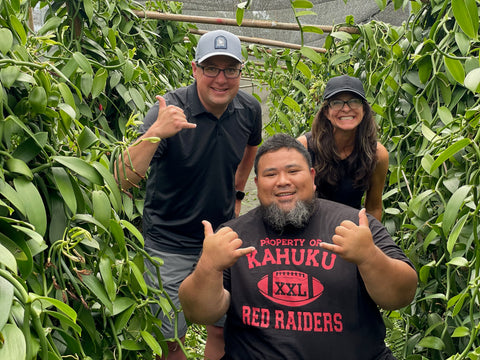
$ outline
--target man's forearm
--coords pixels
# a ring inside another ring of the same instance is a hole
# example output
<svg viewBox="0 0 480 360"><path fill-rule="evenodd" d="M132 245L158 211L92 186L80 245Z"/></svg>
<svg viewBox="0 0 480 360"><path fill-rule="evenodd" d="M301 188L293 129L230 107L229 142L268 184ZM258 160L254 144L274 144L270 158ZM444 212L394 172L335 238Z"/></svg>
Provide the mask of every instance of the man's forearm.
<svg viewBox="0 0 480 360"><path fill-rule="evenodd" d="M195 271L184 280L179 289L179 297L185 317L191 321L200 324L213 324L225 314L228 309L230 298L230 293L223 288L223 273L203 267L200 260Z"/></svg>
<svg viewBox="0 0 480 360"><path fill-rule="evenodd" d="M123 190L126 190L140 182L144 178L154 154L158 146L158 142L153 142L149 140L144 140L144 137L142 136L122 154L118 158L115 163L115 175L117 180L121 185Z"/></svg>

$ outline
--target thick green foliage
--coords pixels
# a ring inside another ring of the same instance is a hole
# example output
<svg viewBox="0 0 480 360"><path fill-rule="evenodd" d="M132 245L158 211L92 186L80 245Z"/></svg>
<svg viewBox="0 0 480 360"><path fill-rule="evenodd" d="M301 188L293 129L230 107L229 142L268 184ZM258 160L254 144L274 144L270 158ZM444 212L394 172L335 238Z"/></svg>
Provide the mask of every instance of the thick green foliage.
<svg viewBox="0 0 480 360"><path fill-rule="evenodd" d="M160 289L148 289L143 278L144 256L159 265L162 259L151 259L143 252L143 239L136 225L142 202L122 193L113 176L113 160L125 145L121 139L132 135L131 125L155 100L155 96L190 80L191 46L197 42L192 35L189 43L184 43L187 25L140 19L132 11L141 7L128 0L4 1L0 3L0 279L0 307L1 359L59 359L69 355L73 358L111 359L152 358L153 353L161 354L163 344L158 322L151 314L148 304L155 301L168 311L171 306ZM29 6L48 6L44 26L36 32L27 27ZM178 4L151 3L150 8L179 13Z"/></svg>
<svg viewBox="0 0 480 360"><path fill-rule="evenodd" d="M142 278L144 257L158 264L162 259L151 259L143 250L143 239L137 227L142 209L142 190L134 188L133 195L121 192L112 176L114 159L135 136L134 127L154 100L154 96L190 82L191 51L197 40L188 33L186 25L138 18L132 10L141 8L130 0L0 0L0 309L0 359L58 359L65 357L88 359L149 359L165 350L157 319L151 315L148 304L155 301L165 310L171 308L161 289L149 289ZM480 359L480 304L479 181L479 119L478 0L433 0L411 2L412 16L404 26L394 27L376 21L357 26L351 16L344 24L358 27L357 35L335 30L326 37L326 54L319 54L305 46L299 51L273 49L270 53L256 45L244 49L252 57L263 60L264 66L248 61L244 72L270 91L270 122L265 129L268 133L288 132L296 136L309 129L328 77L345 72L362 78L377 116L381 139L391 153L389 178L384 197L385 213L383 221L419 270L419 288L412 306L384 315L388 326L387 340L399 359ZM37 5L49 6L44 26L36 32L28 28L28 8ZM309 13L309 1L290 1L298 21ZM148 4L153 9L179 13L178 4L159 2ZM251 1L242 2L236 21L240 22ZM394 0L395 8L406 6L408 0ZM305 27L302 32L322 32L315 28ZM386 6L386 0L377 0L380 9Z"/></svg>
<svg viewBox="0 0 480 360"><path fill-rule="evenodd" d="M376 113L382 142L390 152L389 180L384 195L385 214L383 220L392 235L414 262L419 274L418 292L412 306L384 315L389 328L387 340L400 359L480 359L480 296L479 185L480 93L479 34L479 0L432 0L428 2L409 2L412 10L410 19L403 26L397 27L375 21L357 26L359 33L353 34L335 30L325 38L326 54L316 54L311 49L303 48L300 54L286 50L273 58L261 48L252 45L250 54L265 61L265 70L249 66L252 77L272 91L270 124L265 129L270 133L282 131L298 136L309 128L321 101L321 95L327 79L332 75L347 73L361 78L366 86L367 96ZM306 7L305 2L291 1L293 9ZM396 9L406 5L409 1L394 1ZM287 71L280 71L279 60L283 60ZM344 25L356 25L350 15ZM386 6L379 0L379 7Z"/></svg>

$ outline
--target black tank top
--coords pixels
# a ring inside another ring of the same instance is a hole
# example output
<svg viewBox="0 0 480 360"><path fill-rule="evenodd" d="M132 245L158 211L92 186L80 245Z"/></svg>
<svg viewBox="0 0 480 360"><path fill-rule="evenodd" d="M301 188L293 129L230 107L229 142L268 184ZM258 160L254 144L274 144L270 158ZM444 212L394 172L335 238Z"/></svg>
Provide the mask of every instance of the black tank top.
<svg viewBox="0 0 480 360"><path fill-rule="evenodd" d="M336 186L324 183L320 184L316 176L315 183L317 187L317 197L323 198L348 205L355 208L360 209L364 190L354 186L354 180L352 175L348 168L348 163L347 158L340 161L341 173L345 174ZM313 167L316 163L316 158L312 144L312 136L311 131L305 134L307 141L307 148L312 160Z"/></svg>

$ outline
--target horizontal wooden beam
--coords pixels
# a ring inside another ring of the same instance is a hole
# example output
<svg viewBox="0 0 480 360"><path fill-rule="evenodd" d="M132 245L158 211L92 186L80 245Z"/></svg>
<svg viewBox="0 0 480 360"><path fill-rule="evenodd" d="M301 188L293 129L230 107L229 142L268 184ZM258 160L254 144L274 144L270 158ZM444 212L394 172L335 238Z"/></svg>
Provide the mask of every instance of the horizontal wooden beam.
<svg viewBox="0 0 480 360"><path fill-rule="evenodd" d="M174 21L211 24L233 26L238 26L236 20L227 18L220 18L177 14L165 13L154 11L133 11L138 17L145 18ZM255 20L243 19L241 27L248 27L272 29L287 30L299 31L300 29L299 25L295 23L287 23L263 20ZM329 33L334 30L342 31L353 34L358 34L359 30L355 27L344 27L334 28L333 26L319 25L302 25L306 26L316 27L324 32Z"/></svg>

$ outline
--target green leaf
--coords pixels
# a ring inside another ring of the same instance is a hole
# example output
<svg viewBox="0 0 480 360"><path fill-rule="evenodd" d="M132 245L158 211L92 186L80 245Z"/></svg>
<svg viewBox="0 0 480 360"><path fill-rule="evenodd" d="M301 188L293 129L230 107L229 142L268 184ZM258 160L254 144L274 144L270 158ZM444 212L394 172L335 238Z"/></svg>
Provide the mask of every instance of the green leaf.
<svg viewBox="0 0 480 360"><path fill-rule="evenodd" d="M12 48L13 42L13 36L11 31L7 28L0 28L0 52L6 55L8 51Z"/></svg>
<svg viewBox="0 0 480 360"><path fill-rule="evenodd" d="M7 324L1 329L2 333L1 334L3 338L2 344L3 344L0 348L0 359L11 360L22 359L26 359L26 343L24 335L20 329L16 326L11 324Z"/></svg>
<svg viewBox="0 0 480 360"><path fill-rule="evenodd" d="M18 195L17 191L2 179L0 177L0 194L8 200L21 214L25 216L26 212L25 207L20 196Z"/></svg>
<svg viewBox="0 0 480 360"><path fill-rule="evenodd" d="M314 50L312 48L303 46L300 51L302 55L308 58L315 63L320 64L323 62L322 56Z"/></svg>
<svg viewBox="0 0 480 360"><path fill-rule="evenodd" d="M467 327L463 326L458 326L460 327L455 328L451 336L454 337L465 337L470 335L470 331Z"/></svg>
<svg viewBox="0 0 480 360"><path fill-rule="evenodd" d="M32 172L26 163L22 160L14 158L9 158L5 163L8 170L12 173L19 176L24 176L27 180L32 181L33 179L33 174Z"/></svg>
<svg viewBox="0 0 480 360"><path fill-rule="evenodd" d="M296 64L296 68L308 79L311 79L313 75L310 69L304 62L300 61Z"/></svg>
<svg viewBox="0 0 480 360"><path fill-rule="evenodd" d="M30 223L34 226L36 231L41 235L44 236L46 232L47 224L47 217L45 207L41 196L38 190L32 182L26 179L22 178L15 178L14 183L17 193L21 199L24 205L26 211L26 215Z"/></svg>
<svg viewBox="0 0 480 360"><path fill-rule="evenodd" d="M14 273L16 274L17 272L17 265L16 260L13 254L5 247L0 243L0 264L4 265ZM0 329L1 329L2 325L1 323L0 325ZM0 292L0 297L1 295L1 290Z"/></svg>
<svg viewBox="0 0 480 360"><path fill-rule="evenodd" d="M12 28L17 34L20 40L21 45L25 45L27 40L27 36L24 28L22 23L18 18L17 16L12 14L10 17L10 21Z"/></svg>
<svg viewBox="0 0 480 360"><path fill-rule="evenodd" d="M422 338L418 344L418 346L429 348L437 350L442 350L446 347L444 343L440 338L432 336L428 336L423 338Z"/></svg>
<svg viewBox="0 0 480 360"><path fill-rule="evenodd" d="M33 111L37 113L42 114L44 113L47 106L47 94L44 88L42 87L35 87L31 92L29 95L28 99L30 104Z"/></svg>
<svg viewBox="0 0 480 360"><path fill-rule="evenodd" d="M73 55L73 59L77 62L78 66L85 72L88 74L93 75L93 70L90 63L86 57L81 53L79 52L75 52Z"/></svg>
<svg viewBox="0 0 480 360"><path fill-rule="evenodd" d="M147 286L144 278L141 271L133 261L129 261L130 268L134 276L140 287L142 292L146 295L147 293Z"/></svg>
<svg viewBox="0 0 480 360"><path fill-rule="evenodd" d="M465 224L468 219L468 214L466 214L456 223L448 237L447 246L447 250L448 250L450 254L452 254L458 238Z"/></svg>
<svg viewBox="0 0 480 360"><path fill-rule="evenodd" d="M122 204L122 196L118 184L115 179L112 173L104 166L98 162L94 162L92 165L99 173L101 177L102 177L110 192L110 200L112 205L116 212L120 212Z"/></svg>
<svg viewBox="0 0 480 360"><path fill-rule="evenodd" d="M313 4L310 1L306 0L296 0L292 2L292 7L296 9L299 8L307 9L308 8L313 8Z"/></svg>
<svg viewBox="0 0 480 360"><path fill-rule="evenodd" d="M10 315L10 310L12 305L14 301L14 286L10 282L0 275L0 307L3 311L0 311L0 330L4 327L8 320ZM15 261L13 255L11 255L7 249L5 249L0 243L0 264L3 264L3 260L4 256L3 251L12 256L14 263Z"/></svg>
<svg viewBox="0 0 480 360"><path fill-rule="evenodd" d="M437 113L439 116L443 124L448 126L454 119L449 109L445 106L442 106L437 109Z"/></svg>
<svg viewBox="0 0 480 360"><path fill-rule="evenodd" d="M137 89L132 87L129 90L130 95L134 102L136 106L139 111L143 111L145 107L145 100L138 90Z"/></svg>
<svg viewBox="0 0 480 360"><path fill-rule="evenodd" d="M471 144L471 140L467 138L465 138L456 142L440 153L437 158L432 165L431 172L432 172L436 169L445 161L467 146Z"/></svg>
<svg viewBox="0 0 480 360"><path fill-rule="evenodd" d="M87 15L90 25L92 22L92 21L94 10L92 2L92 0L83 0L84 10L85 8L85 14Z"/></svg>
<svg viewBox="0 0 480 360"><path fill-rule="evenodd" d="M87 97L91 93L93 84L93 79L92 75L85 73L81 75L80 88L82 92L83 95Z"/></svg>
<svg viewBox="0 0 480 360"><path fill-rule="evenodd" d="M70 157L64 156L53 156L52 159L63 165L93 183L99 185L103 185L103 180L101 176L95 168L84 160L79 158Z"/></svg>
<svg viewBox="0 0 480 360"><path fill-rule="evenodd" d="M324 31L320 28L316 26L310 25L304 25L303 27L302 25L302 30L305 32L320 34L320 35L324 33Z"/></svg>
<svg viewBox="0 0 480 360"><path fill-rule="evenodd" d="M456 258L452 258L449 262L448 260L447 265L451 265L461 267L468 267L468 260L463 257L454 257Z"/></svg>
<svg viewBox="0 0 480 360"><path fill-rule="evenodd" d="M143 248L144 244L144 239L140 231L132 224L125 220L121 220L120 223L122 226L128 230L135 236L142 246Z"/></svg>
<svg viewBox="0 0 480 360"><path fill-rule="evenodd" d="M61 195L63 200L72 213L74 215L77 211L77 204L75 192L72 185L72 180L66 170L62 167L52 167L51 169L55 183Z"/></svg>
<svg viewBox="0 0 480 360"><path fill-rule="evenodd" d="M111 213L111 207L109 199L107 195L104 191L98 190L94 190L92 194L93 214L94 218L102 224L104 228L108 229L110 223Z"/></svg>
<svg viewBox="0 0 480 360"><path fill-rule="evenodd" d="M76 109L76 104L72 93L69 87L64 83L58 83L58 88L66 104L70 105L73 109ZM75 116L71 116L74 118L75 118Z"/></svg>
<svg viewBox="0 0 480 360"><path fill-rule="evenodd" d="M445 208L444 216L442 224L442 228L445 234L448 234L452 226L458 215L460 209L471 190L473 186L469 185L465 185L457 189L450 198Z"/></svg>
<svg viewBox="0 0 480 360"><path fill-rule="evenodd" d="M95 75L94 79L93 80L92 95L92 99L94 99L98 97L105 89L108 77L108 72L105 68L100 68Z"/></svg>
<svg viewBox="0 0 480 360"><path fill-rule="evenodd" d="M100 259L99 268L106 291L109 298L112 302L115 301L116 295L116 288L112 274L112 263L110 259L103 255Z"/></svg>
<svg viewBox="0 0 480 360"><path fill-rule="evenodd" d="M465 71L462 64L459 60L444 56L444 63L446 67L446 68L451 75L458 83L462 84L464 83L465 75Z"/></svg>
<svg viewBox="0 0 480 360"><path fill-rule="evenodd" d="M243 21L245 9L239 6L237 6L236 13L236 21L238 26L242 26L241 25Z"/></svg>
<svg viewBox="0 0 480 360"><path fill-rule="evenodd" d="M480 92L480 68L476 68L469 72L466 76L464 82L464 86L473 92L478 93Z"/></svg>
<svg viewBox="0 0 480 360"><path fill-rule="evenodd" d="M69 318L74 322L76 322L77 316L77 314L75 310L71 307L63 302L56 299L32 293L29 293L29 295L33 300L37 300L42 302L42 304L47 304L51 305L55 307L62 312Z"/></svg>
<svg viewBox="0 0 480 360"><path fill-rule="evenodd" d="M466 35L473 39L478 39L479 18L478 13L478 8L475 0L452 0L451 3L454 16L461 29L465 32Z"/></svg>
<svg viewBox="0 0 480 360"><path fill-rule="evenodd" d="M300 112L300 107L298 103L292 98L290 96L286 96L283 100L283 103L296 112Z"/></svg>
<svg viewBox="0 0 480 360"><path fill-rule="evenodd" d="M82 151L85 151L99 141L99 139L95 134L88 126L84 127L82 131L78 137L78 142L79 146Z"/></svg>
<svg viewBox="0 0 480 360"><path fill-rule="evenodd" d="M87 287L91 291L91 295L95 297L112 313L113 311L113 305L108 296L103 285L98 278L94 275L82 275L82 281Z"/></svg>
<svg viewBox="0 0 480 360"><path fill-rule="evenodd" d="M48 18L43 25L38 31L39 36L40 35L45 35L48 31L59 29L62 22L63 22L62 18L55 16Z"/></svg>
<svg viewBox="0 0 480 360"><path fill-rule="evenodd" d="M142 337L147 344L154 353L160 356L162 356L162 349L161 347L154 337L149 332L145 331L142 331L140 332Z"/></svg>

